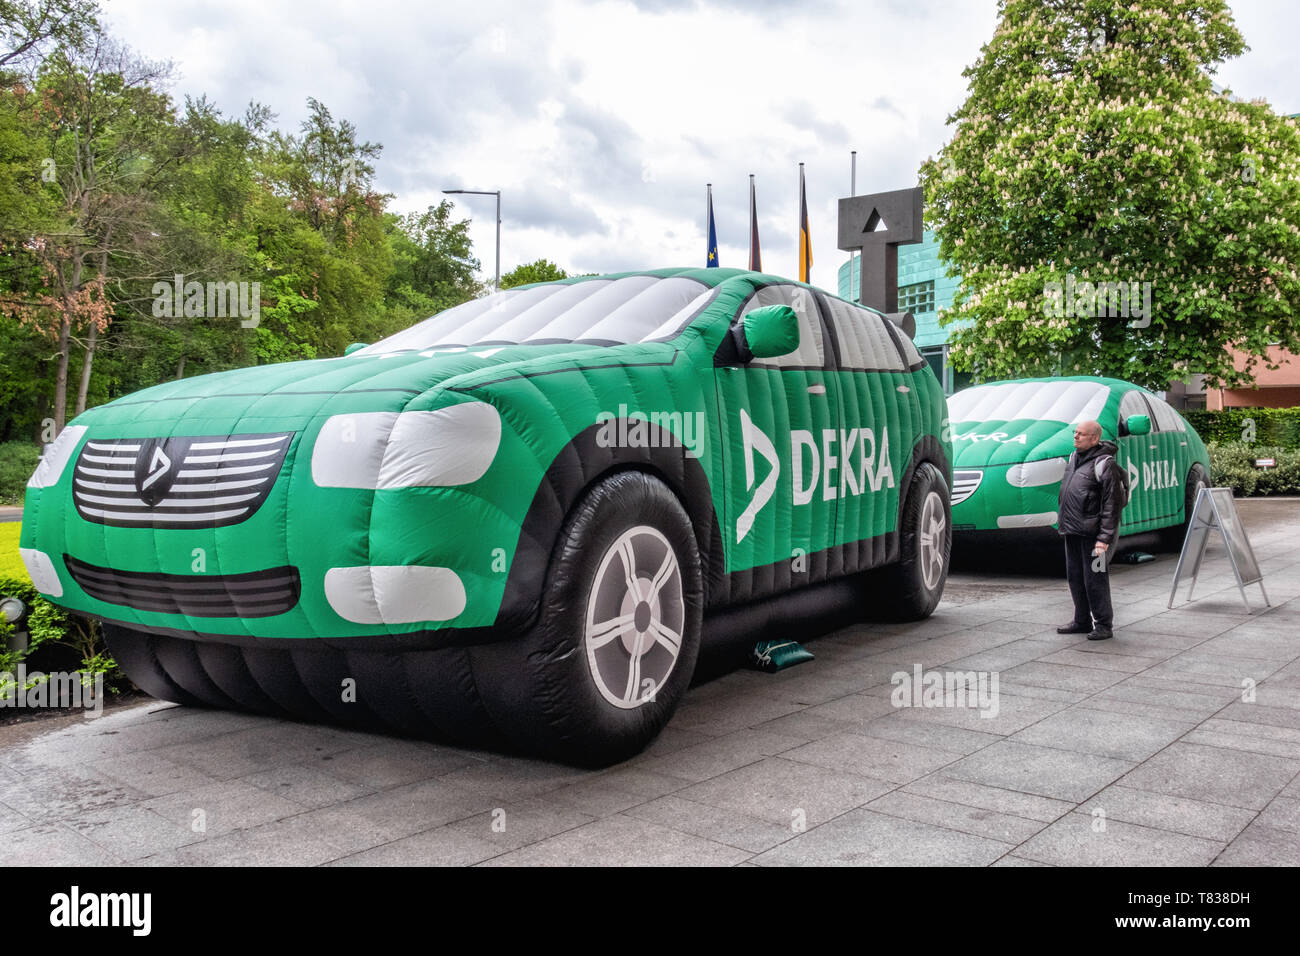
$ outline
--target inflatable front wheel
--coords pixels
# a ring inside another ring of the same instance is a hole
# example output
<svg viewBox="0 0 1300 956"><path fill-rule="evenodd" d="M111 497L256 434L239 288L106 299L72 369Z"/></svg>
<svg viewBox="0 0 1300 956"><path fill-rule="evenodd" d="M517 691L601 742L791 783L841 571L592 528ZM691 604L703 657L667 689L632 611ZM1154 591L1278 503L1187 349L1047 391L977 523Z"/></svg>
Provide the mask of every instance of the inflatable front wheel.
<svg viewBox="0 0 1300 956"><path fill-rule="evenodd" d="M939 604L947 577L952 541L949 485L940 470L931 463L923 462L915 470L907 488L900 515L901 551L899 562L872 574L872 607L868 609L868 616L897 621L918 620L929 616Z"/></svg>
<svg viewBox="0 0 1300 956"><path fill-rule="evenodd" d="M674 494L660 479L630 470L616 474L593 487L569 516L553 551L539 622L524 638L472 648L474 674L493 720L513 743L532 754L583 765L603 766L628 758L643 749L664 727L689 686L698 653L702 623L703 593L701 566L691 522Z"/></svg>

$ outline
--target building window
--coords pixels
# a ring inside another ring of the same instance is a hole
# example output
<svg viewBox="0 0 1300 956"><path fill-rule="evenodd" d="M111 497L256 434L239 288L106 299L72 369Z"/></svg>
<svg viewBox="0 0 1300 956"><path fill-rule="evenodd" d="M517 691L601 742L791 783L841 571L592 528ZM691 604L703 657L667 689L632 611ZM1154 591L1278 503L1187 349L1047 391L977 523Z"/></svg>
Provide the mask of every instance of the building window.
<svg viewBox="0 0 1300 956"><path fill-rule="evenodd" d="M946 392L948 391L945 364L945 347L940 346L921 349L921 353L934 375Z"/></svg>
<svg viewBox="0 0 1300 956"><path fill-rule="evenodd" d="M913 313L933 312L935 308L935 289L933 280L899 287L898 292L898 307L900 311L909 311Z"/></svg>

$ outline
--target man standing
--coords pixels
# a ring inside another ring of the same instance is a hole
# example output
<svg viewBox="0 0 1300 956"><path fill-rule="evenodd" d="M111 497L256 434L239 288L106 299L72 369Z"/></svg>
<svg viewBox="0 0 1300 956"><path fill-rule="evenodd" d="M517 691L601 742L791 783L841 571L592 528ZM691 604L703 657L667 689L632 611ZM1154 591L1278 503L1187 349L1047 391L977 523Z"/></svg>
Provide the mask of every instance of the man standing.
<svg viewBox="0 0 1300 956"><path fill-rule="evenodd" d="M1096 420L1077 423L1074 435L1075 451L1068 460L1061 483L1058 526L1065 544L1067 578L1074 606L1072 623L1056 628L1059 634L1087 633L1089 641L1112 638L1113 615L1107 571L1108 552L1115 544L1123 504L1120 500L1123 487L1117 474L1116 444L1101 440L1101 426Z"/></svg>

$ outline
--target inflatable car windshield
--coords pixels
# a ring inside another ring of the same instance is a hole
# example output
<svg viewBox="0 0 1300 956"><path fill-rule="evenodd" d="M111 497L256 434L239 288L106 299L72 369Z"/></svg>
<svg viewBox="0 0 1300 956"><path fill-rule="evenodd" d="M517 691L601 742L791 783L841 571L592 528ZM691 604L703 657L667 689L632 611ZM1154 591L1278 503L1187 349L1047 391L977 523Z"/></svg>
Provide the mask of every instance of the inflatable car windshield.
<svg viewBox="0 0 1300 956"><path fill-rule="evenodd" d="M951 534L944 395L911 341L883 316L797 283L743 271L681 269L577 279L512 289L461 305L344 357L257 367L166 383L88 411L65 428L30 479L21 552L38 590L57 604L104 620L110 648L130 676L153 695L176 701L359 724L595 764L621 759L644 746L666 722L689 684L708 612L781 599L873 569L880 599L872 613L916 618L931 613L944 587Z"/></svg>
<svg viewBox="0 0 1300 956"><path fill-rule="evenodd" d="M1101 424L1103 440L1117 443L1117 461L1129 473L1131 498L1121 517L1121 535L1168 528L1170 543L1181 543L1183 525L1200 488L1209 485L1209 459L1203 442L1185 420L1164 401L1137 385L1110 378L1074 377L996 382L962 390L948 399L954 450L953 522L956 532L1050 528L1056 524L1059 492L1067 458L1073 451L1073 432L1075 424L1093 419Z"/></svg>

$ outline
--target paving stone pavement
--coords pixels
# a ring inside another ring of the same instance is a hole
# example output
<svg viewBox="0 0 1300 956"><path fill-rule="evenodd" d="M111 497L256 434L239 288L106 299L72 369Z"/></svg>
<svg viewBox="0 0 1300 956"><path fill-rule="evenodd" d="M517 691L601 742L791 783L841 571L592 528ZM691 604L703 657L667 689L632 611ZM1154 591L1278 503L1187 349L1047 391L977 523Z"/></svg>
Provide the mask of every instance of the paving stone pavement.
<svg viewBox="0 0 1300 956"><path fill-rule="evenodd" d="M982 572L953 574L938 612L919 624L858 625L809 643L817 661L774 675L742 670L693 689L669 727L645 753L614 768L595 773L533 760L226 712L198 711L154 701L90 721L62 719L57 729L0 746L0 837L8 865L529 865L533 864L1234 865L1300 865L1300 518L1300 501L1240 502L1274 607L1264 612L1258 588L1250 589L1253 612L1243 605L1221 550L1206 560L1196 602L1165 609L1176 556L1111 569L1117 637L1104 643L1054 633L1069 616L1066 586L1059 578ZM894 706L892 675L926 669L997 674L996 706Z"/></svg>

